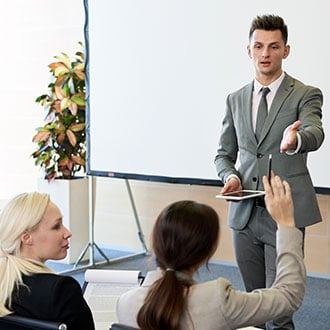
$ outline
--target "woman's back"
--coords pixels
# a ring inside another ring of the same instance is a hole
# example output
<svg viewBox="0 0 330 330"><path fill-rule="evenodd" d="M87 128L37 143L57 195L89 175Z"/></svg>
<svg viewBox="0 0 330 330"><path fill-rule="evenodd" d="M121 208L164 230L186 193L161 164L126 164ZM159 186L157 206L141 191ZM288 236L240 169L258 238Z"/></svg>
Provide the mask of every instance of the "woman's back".
<svg viewBox="0 0 330 330"><path fill-rule="evenodd" d="M192 281L193 273L214 253L214 246L217 241L217 235L218 217L211 212L209 207L200 204L187 201L173 203L162 212L155 223L152 236L153 248L159 267L157 271L148 273L141 287L126 293L119 298L117 306L118 322L146 330L191 330L204 330L235 329L260 324L278 317L291 314L298 309L302 302L305 290L306 280L306 272L302 252L302 232L294 226L293 210L290 189L287 183L282 183L276 176L276 185L271 192L268 182L264 182L267 192L266 198L270 199L271 213L279 224L277 232L277 270L275 282L271 288L256 290L250 293L238 291L233 288L229 281L222 278L216 280L198 284ZM193 252L201 258L193 257ZM215 233L213 239L209 238Z"/></svg>
<svg viewBox="0 0 330 330"><path fill-rule="evenodd" d="M181 321L181 329L188 330L217 330L234 329L259 324L269 319L295 311L302 304L305 288L305 279L306 273L301 249L302 235L298 228L278 228L278 253L277 278L272 288L256 290L252 293L242 292L234 289L229 281L223 278L219 278L215 280L192 285L187 300L187 310L189 314L185 314ZM162 276L162 272L159 270L148 273L141 287L130 291L121 296L117 305L117 314L120 323L137 327L136 317L152 284Z"/></svg>
<svg viewBox="0 0 330 330"><path fill-rule="evenodd" d="M12 308L16 314L23 316L50 321L60 321L66 324L70 330L80 329L89 330L94 329L92 314L85 301L79 284L76 280L69 276L62 276L54 274L42 273L44 274L36 274L29 276L23 276L23 282L25 285L15 289L13 293ZM9 327L5 329L15 329Z"/></svg>

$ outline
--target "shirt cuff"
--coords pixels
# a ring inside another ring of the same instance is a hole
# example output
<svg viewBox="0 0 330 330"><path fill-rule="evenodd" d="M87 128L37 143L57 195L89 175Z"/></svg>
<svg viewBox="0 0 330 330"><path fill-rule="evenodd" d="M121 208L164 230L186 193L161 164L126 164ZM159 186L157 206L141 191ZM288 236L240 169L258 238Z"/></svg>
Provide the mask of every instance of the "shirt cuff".
<svg viewBox="0 0 330 330"><path fill-rule="evenodd" d="M225 183L227 183L230 179L234 177L235 178L240 182L241 185L241 181L239 177L235 174L231 174L225 179Z"/></svg>
<svg viewBox="0 0 330 330"><path fill-rule="evenodd" d="M288 155L293 155L298 153L301 148L301 143L302 145L301 138L301 137L299 133L297 131L297 148L294 150L290 150L285 153Z"/></svg>

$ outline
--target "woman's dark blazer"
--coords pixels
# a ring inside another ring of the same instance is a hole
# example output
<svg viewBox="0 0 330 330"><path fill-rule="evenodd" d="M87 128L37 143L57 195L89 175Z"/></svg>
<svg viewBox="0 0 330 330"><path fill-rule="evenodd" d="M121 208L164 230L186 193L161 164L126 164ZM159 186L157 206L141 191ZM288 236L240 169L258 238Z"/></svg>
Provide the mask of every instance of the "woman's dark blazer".
<svg viewBox="0 0 330 330"><path fill-rule="evenodd" d="M90 309L83 297L82 291L78 282L73 278L69 276L64 276L53 274L35 274L31 276L23 276L23 281L25 285L15 289L13 295L12 308L16 314L23 316L50 321L60 321L67 324L69 330L95 330L92 314ZM16 330L17 326L11 327L9 326L1 330Z"/></svg>

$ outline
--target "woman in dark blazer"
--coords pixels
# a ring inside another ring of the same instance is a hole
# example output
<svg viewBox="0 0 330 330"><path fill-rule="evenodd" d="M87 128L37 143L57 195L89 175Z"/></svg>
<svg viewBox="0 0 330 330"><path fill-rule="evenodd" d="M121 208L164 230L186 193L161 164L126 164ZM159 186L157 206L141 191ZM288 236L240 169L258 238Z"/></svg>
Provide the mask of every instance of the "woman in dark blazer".
<svg viewBox="0 0 330 330"><path fill-rule="evenodd" d="M95 329L91 311L83 297L79 283L71 277L54 274L44 263L47 259L59 260L65 258L69 245L69 239L72 235L68 229L63 225L61 212L55 204L51 202L48 195L35 192L22 194L15 197L4 207L0 215L0 317L13 313L27 317L51 321L60 321L67 324L69 330L91 330ZM18 329L18 326L2 325L1 330Z"/></svg>

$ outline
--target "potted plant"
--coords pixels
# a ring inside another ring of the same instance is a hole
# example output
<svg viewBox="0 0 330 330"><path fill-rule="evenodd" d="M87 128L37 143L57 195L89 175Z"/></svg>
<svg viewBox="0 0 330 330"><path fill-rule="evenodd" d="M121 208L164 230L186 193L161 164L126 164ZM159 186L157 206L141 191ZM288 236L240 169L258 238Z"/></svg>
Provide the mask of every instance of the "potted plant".
<svg viewBox="0 0 330 330"><path fill-rule="evenodd" d="M52 76L52 80L48 87L49 89L48 94L43 94L37 97L36 102L45 108L46 114L45 122L44 126L37 128L37 132L33 138L33 142L37 142L37 150L32 153L36 165L41 167L44 171L45 177L49 182L57 178L70 179L74 178L76 173L82 169L85 173L86 142L85 129L85 72L84 51L78 51L74 60L64 53L59 56L54 57L59 61L48 64Z"/></svg>
<svg viewBox="0 0 330 330"><path fill-rule="evenodd" d="M89 233L88 217L89 213L88 181L86 176L77 175L85 172L86 143L85 124L85 64L84 51L77 51L73 59L65 53L54 57L57 61L49 64L51 75L51 81L48 87L48 92L37 97L36 102L46 110L45 124L38 128L32 140L37 143L37 149L31 154L35 161L35 165L40 166L44 173L44 178L38 180L38 190L49 194L52 201L58 205L63 215L63 223L73 234L68 255L64 262L71 263L75 262L88 241ZM81 41L79 45L83 48Z"/></svg>

